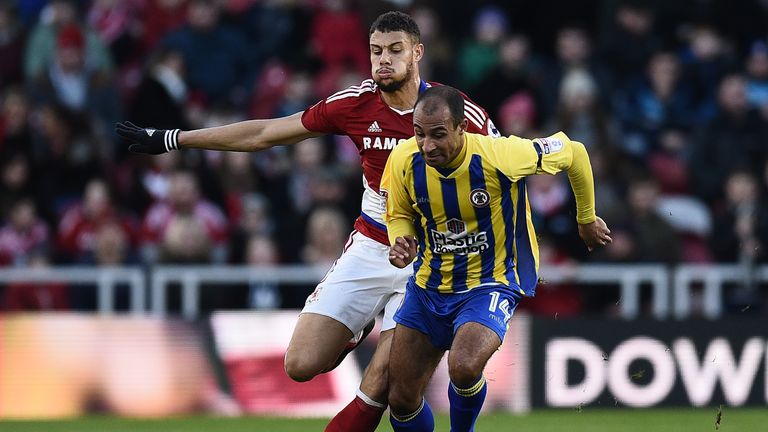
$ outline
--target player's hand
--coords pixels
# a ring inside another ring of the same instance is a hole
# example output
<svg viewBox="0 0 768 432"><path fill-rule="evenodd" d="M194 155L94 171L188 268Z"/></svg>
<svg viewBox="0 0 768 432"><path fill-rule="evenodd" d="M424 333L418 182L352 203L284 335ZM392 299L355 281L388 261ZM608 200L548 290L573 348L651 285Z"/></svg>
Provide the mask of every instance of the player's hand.
<svg viewBox="0 0 768 432"><path fill-rule="evenodd" d="M129 149L131 152L157 155L179 149L178 136L181 129L173 129L169 130L148 128L142 128L128 121L115 124L115 132L120 136L131 142Z"/></svg>
<svg viewBox="0 0 768 432"><path fill-rule="evenodd" d="M595 247L604 246L612 242L610 235L611 232L604 220L599 217L598 216L594 222L587 224L578 224L578 231L580 236L587 246L589 251L592 251Z"/></svg>
<svg viewBox="0 0 768 432"><path fill-rule="evenodd" d="M391 264L399 268L403 268L410 264L416 256L417 252L417 241L410 235L402 237L397 237L394 244L390 247L389 260Z"/></svg>

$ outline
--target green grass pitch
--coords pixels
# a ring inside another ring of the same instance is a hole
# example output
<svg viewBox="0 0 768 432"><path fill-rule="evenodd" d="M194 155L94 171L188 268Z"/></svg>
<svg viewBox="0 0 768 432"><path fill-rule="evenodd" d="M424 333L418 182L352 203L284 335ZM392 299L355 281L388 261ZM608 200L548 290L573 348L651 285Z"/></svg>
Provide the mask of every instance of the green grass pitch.
<svg viewBox="0 0 768 432"><path fill-rule="evenodd" d="M631 432L702 432L706 431L745 432L768 431L768 409L735 409L723 408L720 424L716 424L718 408L702 408L658 409L642 410L620 409L543 410L535 411L527 415L483 414L478 421L476 428L478 432ZM0 421L0 431L17 432L241 432L322 432L327 419L293 419L256 417L220 418L201 416L154 420L146 420L104 417L89 417L81 419L62 421ZM436 431L449 431L448 416L442 415L437 418ZM377 432L392 432L385 417Z"/></svg>

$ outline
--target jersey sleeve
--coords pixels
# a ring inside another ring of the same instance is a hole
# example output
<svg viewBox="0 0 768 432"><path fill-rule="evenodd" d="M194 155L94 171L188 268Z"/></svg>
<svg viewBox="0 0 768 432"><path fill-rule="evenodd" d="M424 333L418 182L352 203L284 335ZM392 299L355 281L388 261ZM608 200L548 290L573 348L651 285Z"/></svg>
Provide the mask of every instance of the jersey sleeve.
<svg viewBox="0 0 768 432"><path fill-rule="evenodd" d="M303 126L310 131L319 133L343 135L346 129L346 120L352 108L351 104L345 100L334 100L330 97L318 102L303 112L301 119Z"/></svg>
<svg viewBox="0 0 768 432"><path fill-rule="evenodd" d="M589 157L583 144L570 140L562 131L549 137L530 140L513 136L498 139L504 141L490 147L497 167L514 182L527 175L547 173L552 175L567 169L570 182L576 199L577 209L577 222L582 223L589 223L595 220L595 210L593 177Z"/></svg>
<svg viewBox="0 0 768 432"><path fill-rule="evenodd" d="M554 174L567 169L571 166L573 154L573 143L564 133L560 132L550 137L531 140L514 136L498 138L500 142L496 142L491 148L495 164L502 172L514 181L526 176L536 174Z"/></svg>
<svg viewBox="0 0 768 432"><path fill-rule="evenodd" d="M396 238L408 235L415 235L415 225L416 213L413 207L413 203L407 188L407 173L410 168L407 163L411 152L403 151L409 142L413 142L413 137L405 143L398 145L388 159L382 177L380 187L380 193L384 198L386 209L384 217L387 227L390 244L394 244Z"/></svg>

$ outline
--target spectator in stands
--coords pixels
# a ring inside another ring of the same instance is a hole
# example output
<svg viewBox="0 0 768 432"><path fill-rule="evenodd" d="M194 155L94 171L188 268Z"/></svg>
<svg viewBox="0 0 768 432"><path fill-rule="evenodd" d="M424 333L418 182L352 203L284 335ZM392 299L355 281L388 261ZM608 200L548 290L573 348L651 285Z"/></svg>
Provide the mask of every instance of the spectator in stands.
<svg viewBox="0 0 768 432"><path fill-rule="evenodd" d="M617 138L619 133L618 126L602 105L596 80L587 70L579 68L568 71L563 76L560 89L560 96L553 121L545 129L546 133L564 132L572 139L582 142L590 152L600 152L614 154Z"/></svg>
<svg viewBox="0 0 768 432"><path fill-rule="evenodd" d="M716 204L721 198L724 191L722 187L725 183L728 176L734 169L745 168L751 171L753 176L758 176L762 171L762 164L768 154L764 140L767 131L765 122L755 110L751 109L746 97L746 80L741 74L732 74L725 77L721 82L718 95L719 113L697 136L689 167L694 183L694 189L697 195L711 205Z"/></svg>
<svg viewBox="0 0 768 432"><path fill-rule="evenodd" d="M247 261L248 257L248 243L252 237L256 236L267 237L271 236L275 231L275 227L276 223L272 214L270 204L266 197L257 193L248 193L240 196L241 201L238 211L238 216L229 218L236 223L230 236L230 248L229 257L231 262L236 263L243 263Z"/></svg>
<svg viewBox="0 0 768 432"><path fill-rule="evenodd" d="M0 6L0 56L3 60L0 63L0 89L6 88L12 85L21 83L22 79L22 69L24 48L26 36L16 19L14 11L10 4L3 2Z"/></svg>
<svg viewBox="0 0 768 432"><path fill-rule="evenodd" d="M23 199L34 197L34 187L30 174L31 169L28 158L22 154L8 155L7 159L3 155L3 160L0 166L0 221L8 220L10 216L10 209L15 203Z"/></svg>
<svg viewBox="0 0 768 432"><path fill-rule="evenodd" d="M180 52L171 50L161 49L152 54L136 92L129 110L128 119L138 124L152 124L159 128L179 127L185 129L190 127L186 114L185 105L188 99L188 89L185 80L185 71L184 58Z"/></svg>
<svg viewBox="0 0 768 432"><path fill-rule="evenodd" d="M694 104L694 96L691 87L681 79L680 63L676 56L669 52L661 51L655 53L647 65L646 76L633 80L626 88L619 92L616 107L616 114L621 124L623 136L619 143L625 153L642 163L653 148L659 133L664 127L689 127L692 123Z"/></svg>
<svg viewBox="0 0 768 432"><path fill-rule="evenodd" d="M183 26L187 16L186 11L188 4L188 0L147 0L139 11L140 16L139 20L142 24L141 38L142 52L148 53L157 49L160 41L169 33Z"/></svg>
<svg viewBox="0 0 768 432"><path fill-rule="evenodd" d="M9 208L7 223L0 228L0 266L27 267L32 260L33 255L47 255L50 245L49 230L46 224L37 216L35 205L31 198L22 198Z"/></svg>
<svg viewBox="0 0 768 432"><path fill-rule="evenodd" d="M458 77L462 82L463 88L473 88L485 77L498 62L499 56L499 44L508 32L508 18L504 10L494 6L487 6L478 11L472 23L473 34L471 38L466 40L458 50L457 57Z"/></svg>
<svg viewBox="0 0 768 432"><path fill-rule="evenodd" d="M669 264L679 263L681 259L681 245L679 236L666 220L657 213L657 207L659 196L659 187L656 181L650 177L643 176L633 180L629 185L628 198L630 210L629 219L634 237L634 259L643 262L659 262Z"/></svg>
<svg viewBox="0 0 768 432"><path fill-rule="evenodd" d="M345 219L343 214L337 209L332 207L320 207L313 210L309 216L306 228L307 234L307 241L302 252L302 259L304 263L317 266L319 268L330 268L341 252L346 240L346 232L348 223Z"/></svg>
<svg viewBox="0 0 768 432"><path fill-rule="evenodd" d="M715 27L708 25L698 25L692 29L688 35L688 43L680 55L683 79L692 85L694 96L694 105L692 115L693 123L702 124L714 117L717 111L717 90L722 77L729 72L735 70L736 65L726 47L725 42Z"/></svg>
<svg viewBox="0 0 768 432"><path fill-rule="evenodd" d="M591 44L588 34L584 28L573 26L562 27L557 33L556 46L556 56L555 60L541 67L541 77L539 83L539 87L541 94L541 110L546 119L555 114L560 97L563 80L567 73L574 70L582 70L590 76L600 84L597 90L597 96L603 106L608 106L608 97L611 93L612 87L612 79L606 68L593 57Z"/></svg>
<svg viewBox="0 0 768 432"><path fill-rule="evenodd" d="M91 71L108 72L112 70L112 60L108 50L103 42L96 33L82 26L79 22L78 12L74 0L51 0L41 13L37 25L33 28L26 47L24 65L24 74L27 79L35 79L45 72L49 65L53 63L60 33L64 28L71 27L78 29L82 39L83 61L87 69Z"/></svg>
<svg viewBox="0 0 768 432"><path fill-rule="evenodd" d="M535 75L537 71L537 66L530 52L529 39L521 34L513 34L501 40L498 50L498 63L481 79L470 93L474 99L488 110L491 117L495 121L499 121L501 115L500 111L502 103L507 99L518 92L526 92L536 97L536 90Z"/></svg>
<svg viewBox="0 0 768 432"><path fill-rule="evenodd" d="M91 123L93 137L102 139L99 146L106 155L111 155L113 151L114 134L112 132L112 126L120 116L119 96L109 72L91 69L86 62L85 35L77 25L69 25L60 29L57 35L54 59L41 73L34 77L30 91L35 102L39 104L55 104L65 108L74 114L83 117L83 121Z"/></svg>
<svg viewBox="0 0 768 432"><path fill-rule="evenodd" d="M142 257L145 262L151 264L159 262L177 263L182 262L201 262L222 263L226 261L226 241L229 228L226 219L220 209L208 201L200 197L197 180L190 171L177 171L170 175L167 201L158 202L151 207L145 217L143 225L143 236Z"/></svg>
<svg viewBox="0 0 768 432"><path fill-rule="evenodd" d="M688 165L693 148L689 131L681 128L670 127L660 130L657 149L651 153L648 159L648 169L658 181L660 189L663 194L689 194L691 191Z"/></svg>
<svg viewBox="0 0 768 432"><path fill-rule="evenodd" d="M101 154L92 133L88 118L74 114L70 111L58 106L45 105L37 110L35 127L33 131L36 146L40 151L33 164L35 172L46 174L35 177L38 201L41 213L50 221L56 221L68 204L80 197L87 183L95 177L102 177L107 167L103 164L105 155Z"/></svg>
<svg viewBox="0 0 768 432"><path fill-rule="evenodd" d="M322 64L322 69L318 74L321 81L324 75L339 76L347 67L361 74L368 74L370 66L364 27L359 12L351 7L349 0L321 0L322 5L313 15L311 26L309 43L313 54Z"/></svg>
<svg viewBox="0 0 768 432"><path fill-rule="evenodd" d="M541 135L536 128L537 120L536 103L532 94L526 91L519 91L511 95L502 101L498 111L498 116L495 120L499 130L502 135L514 135L522 137Z"/></svg>
<svg viewBox="0 0 768 432"><path fill-rule="evenodd" d="M206 105L241 101L249 91L254 71L254 62L250 43L239 30L222 22L218 3L213 0L190 0L187 11L187 21L184 26L168 34L163 41L162 46L182 53L186 70L186 78L191 91L197 94L194 96Z"/></svg>
<svg viewBox="0 0 768 432"><path fill-rule="evenodd" d="M454 50L449 37L445 35L440 18L432 7L415 5L417 6L409 13L420 29L422 43L428 48L425 52L419 64L421 74L437 82L446 83L457 82L455 65ZM372 15L371 19L365 22L372 22L379 14L388 11L384 9ZM488 105L479 100L474 99L483 106L488 107ZM473 92L473 98L478 96Z"/></svg>
<svg viewBox="0 0 768 432"><path fill-rule="evenodd" d="M273 266L279 263L278 249L274 242L270 237L256 234L250 237L247 243L246 262L249 266ZM283 296L279 285L275 283L263 282L251 282L248 287L248 295L247 306L252 309L275 309L281 306Z"/></svg>
<svg viewBox="0 0 768 432"><path fill-rule="evenodd" d="M4 158L10 158L17 154L23 154L27 159L31 160L34 155L34 151L32 143L30 120L30 106L28 97L21 87L11 86L5 89L2 93L2 99L0 109L0 154Z"/></svg>
<svg viewBox="0 0 768 432"><path fill-rule="evenodd" d="M634 78L643 71L654 53L661 48L661 41L654 30L655 22L655 13L648 5L636 0L628 0L621 3L616 10L609 28L602 33L600 46L601 56L617 80L617 86L624 85L627 80Z"/></svg>
<svg viewBox="0 0 768 432"><path fill-rule="evenodd" d="M764 41L760 40L754 42L751 47L746 62L747 85L746 89L747 99L751 106L757 109L762 110L764 119L768 119L768 44Z"/></svg>
<svg viewBox="0 0 768 432"><path fill-rule="evenodd" d="M714 256L718 262L754 262L757 258L758 254L762 254L757 229L758 224L757 215L759 208L759 190L758 180L750 170L736 170L729 175L724 183L725 205L722 211L716 213L714 221L714 230L717 234L711 237L711 245Z"/></svg>
<svg viewBox="0 0 768 432"><path fill-rule="evenodd" d="M97 251L97 245L98 234L104 226L108 226L110 230L119 229L127 244L125 248L136 244L137 236L137 229L135 221L121 214L115 207L107 184L102 179L93 179L87 184L81 201L72 205L63 213L58 226L58 248L64 261L69 260L76 263L91 263L98 262L97 252L104 254L106 251Z"/></svg>
<svg viewBox="0 0 768 432"><path fill-rule="evenodd" d="M139 9L143 6L144 0L93 0L90 4L87 14L87 24L94 30L109 49L112 57L117 65L121 66L133 60L140 48L140 29L143 25L139 19Z"/></svg>

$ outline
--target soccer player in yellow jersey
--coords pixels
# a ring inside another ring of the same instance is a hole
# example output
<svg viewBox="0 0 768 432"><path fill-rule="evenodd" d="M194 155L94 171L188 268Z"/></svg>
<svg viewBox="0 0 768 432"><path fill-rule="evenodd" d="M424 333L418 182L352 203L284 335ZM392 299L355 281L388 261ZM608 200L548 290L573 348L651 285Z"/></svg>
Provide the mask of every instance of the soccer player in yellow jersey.
<svg viewBox="0 0 768 432"><path fill-rule="evenodd" d="M509 320L522 297L534 295L537 282L538 249L526 195L525 176L567 170L576 199L579 233L589 249L611 243L609 228L595 213L593 178L587 153L583 145L560 133L547 138L531 140L511 136L496 138L468 133L461 94L453 88L443 86L427 89L417 100L413 117L415 137L398 145L389 157L381 183L381 193L386 199L386 222L391 246L388 260L401 269L415 260L414 273L407 285L405 299L395 316L396 326L390 357L389 398L393 431L433 431L434 422L430 408L423 396L427 382L446 350L450 350L448 360L450 381L449 392L451 432L472 431L484 400L487 386L482 373L487 361L502 343Z"/></svg>

